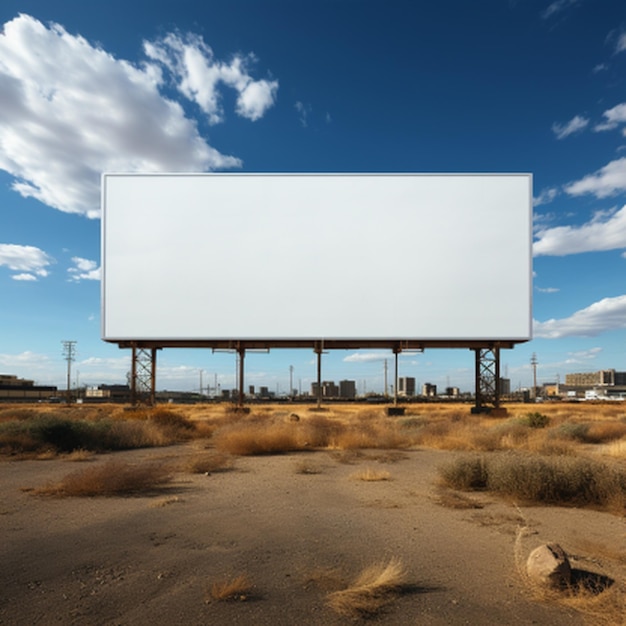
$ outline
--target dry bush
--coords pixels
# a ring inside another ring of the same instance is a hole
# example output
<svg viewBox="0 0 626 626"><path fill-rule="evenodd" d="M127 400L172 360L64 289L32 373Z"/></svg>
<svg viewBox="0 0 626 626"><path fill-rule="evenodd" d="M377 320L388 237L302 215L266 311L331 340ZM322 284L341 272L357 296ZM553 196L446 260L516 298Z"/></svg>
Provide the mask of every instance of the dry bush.
<svg viewBox="0 0 626 626"><path fill-rule="evenodd" d="M35 408L31 408L18 406L16 407L8 407L0 410L0 422L19 420L24 420L37 418L41 413Z"/></svg>
<svg viewBox="0 0 626 626"><path fill-rule="evenodd" d="M351 476L353 479L368 482L387 481L391 480L391 475L389 471L383 470L377 470L369 467L355 473Z"/></svg>
<svg viewBox="0 0 626 626"><path fill-rule="evenodd" d="M211 587L208 601L212 600L217 601L233 601L231 600L243 601L248 600L253 590L253 586L247 574L240 575L224 579L213 583Z"/></svg>
<svg viewBox="0 0 626 626"><path fill-rule="evenodd" d="M581 457L543 457L535 455L499 454L492 456L460 457L439 468L439 475L444 485L459 490L487 490L525 502L570 506L586 506L623 514L626 507L626 471L616 466Z"/></svg>
<svg viewBox="0 0 626 626"><path fill-rule="evenodd" d="M328 447L341 450L360 449L403 449L413 446L416 440L414 433L393 421L386 418L373 417L365 421L361 420L357 423L349 425L329 436Z"/></svg>
<svg viewBox="0 0 626 626"><path fill-rule="evenodd" d="M184 470L193 473L201 473L208 474L227 471L233 468L234 464L233 458L227 454L216 452L197 454L186 460L182 468Z"/></svg>
<svg viewBox="0 0 626 626"><path fill-rule="evenodd" d="M95 454L93 451L82 449L76 449L65 456L64 459L65 461L76 462L84 462L93 460L95 458Z"/></svg>
<svg viewBox="0 0 626 626"><path fill-rule="evenodd" d="M239 423L219 429L213 434L213 444L216 449L235 455L246 456L269 454L277 454L307 449L311 447L307 439L307 430L299 427L299 423L284 423L280 422L262 423L250 421L249 422Z"/></svg>
<svg viewBox="0 0 626 626"><path fill-rule="evenodd" d="M323 469L320 465L306 460L304 461L300 461L295 467L295 471L297 474L312 475L316 475L322 473Z"/></svg>
<svg viewBox="0 0 626 626"><path fill-rule="evenodd" d="M390 604L405 588L407 584L407 576L405 567L399 559L393 558L387 563L380 563L367 567L354 581L350 586L345 589L333 592L328 595L328 605L339 614L354 618L359 617L363 618L372 617L378 614Z"/></svg>
<svg viewBox="0 0 626 626"><path fill-rule="evenodd" d="M184 416L170 410L162 408L158 408L151 411L149 415L149 421L161 429L165 435L174 440L184 440L193 437L196 429L194 423L189 420Z"/></svg>
<svg viewBox="0 0 626 626"><path fill-rule="evenodd" d="M65 497L78 497L129 495L150 492L171 480L170 470L162 464L153 464L135 465L113 460L108 462L70 473L58 483L49 485L34 491L37 495L51 495Z"/></svg>
<svg viewBox="0 0 626 626"><path fill-rule="evenodd" d="M621 439L626 437L626 422L604 421L590 423L585 438L585 442L595 444L605 443Z"/></svg>
<svg viewBox="0 0 626 626"><path fill-rule="evenodd" d="M605 452L610 456L618 458L626 458L626 439L618 441L609 444Z"/></svg>

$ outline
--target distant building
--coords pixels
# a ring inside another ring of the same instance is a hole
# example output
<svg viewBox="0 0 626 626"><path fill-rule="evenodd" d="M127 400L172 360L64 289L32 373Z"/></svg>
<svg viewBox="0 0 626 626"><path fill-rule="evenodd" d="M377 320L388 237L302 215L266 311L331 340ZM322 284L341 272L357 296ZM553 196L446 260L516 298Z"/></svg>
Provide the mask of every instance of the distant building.
<svg viewBox="0 0 626 626"><path fill-rule="evenodd" d="M446 387L445 394L448 397L452 397L456 398L460 396L460 389L457 387Z"/></svg>
<svg viewBox="0 0 626 626"><path fill-rule="evenodd" d="M600 370L596 372L574 373L566 374L565 384L569 386L589 386L604 385L611 386L616 384L615 377L616 373L614 369L607 370ZM619 372L619 377L626 374Z"/></svg>
<svg viewBox="0 0 626 626"><path fill-rule="evenodd" d="M339 397L343 399L354 399L356 396L356 382L351 380L342 380L339 384Z"/></svg>
<svg viewBox="0 0 626 626"><path fill-rule="evenodd" d="M500 378L500 394L503 395L510 395L511 393L511 383L510 379L506 378Z"/></svg>
<svg viewBox="0 0 626 626"><path fill-rule="evenodd" d="M422 387L422 395L428 397L433 397L437 396L437 385L435 384L428 383L424 383Z"/></svg>
<svg viewBox="0 0 626 626"><path fill-rule="evenodd" d="M118 384L101 384L103 385L88 387L85 390L85 398L94 399L106 399L112 401L127 402L130 398L130 388L128 385Z"/></svg>
<svg viewBox="0 0 626 626"><path fill-rule="evenodd" d="M399 377L398 380L398 395L406 397L411 397L415 396L416 382L414 377Z"/></svg>
<svg viewBox="0 0 626 626"><path fill-rule="evenodd" d="M57 395L57 386L39 386L35 385L33 380L21 379L14 375L0 374L0 400L16 401L25 400L43 400L48 399Z"/></svg>
<svg viewBox="0 0 626 626"><path fill-rule="evenodd" d="M323 381L321 384L321 396L325 398L335 398L339 397L339 387L332 381ZM318 396L318 382L313 382L311 386L311 392L314 397Z"/></svg>

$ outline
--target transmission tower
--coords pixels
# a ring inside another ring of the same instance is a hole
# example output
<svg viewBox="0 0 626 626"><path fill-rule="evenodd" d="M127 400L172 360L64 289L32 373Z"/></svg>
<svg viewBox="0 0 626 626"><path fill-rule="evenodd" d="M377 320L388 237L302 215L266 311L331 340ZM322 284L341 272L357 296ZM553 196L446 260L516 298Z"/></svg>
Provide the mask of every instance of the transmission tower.
<svg viewBox="0 0 626 626"><path fill-rule="evenodd" d="M71 364L75 359L75 346L77 342L74 340L62 340L63 350L63 355L67 363L67 377L66 400L67 404L71 403Z"/></svg>

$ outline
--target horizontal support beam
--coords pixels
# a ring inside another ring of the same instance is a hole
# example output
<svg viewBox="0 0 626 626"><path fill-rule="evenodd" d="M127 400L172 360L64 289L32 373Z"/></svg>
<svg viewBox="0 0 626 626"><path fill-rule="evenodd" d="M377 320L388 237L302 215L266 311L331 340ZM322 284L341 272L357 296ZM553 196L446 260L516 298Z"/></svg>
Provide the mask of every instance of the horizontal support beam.
<svg viewBox="0 0 626 626"><path fill-rule="evenodd" d="M526 340L509 339L489 340L455 340L383 339L244 339L240 340L210 339L188 340L184 339L132 340L127 339L119 340L109 339L108 343L116 344L121 348L129 348L133 347L158 349L167 348L209 348L219 350L265 350L285 348L304 348L329 350L336 349L387 349L398 352L406 350L443 349L447 348L458 349L475 349L512 348L517 344L526 342Z"/></svg>

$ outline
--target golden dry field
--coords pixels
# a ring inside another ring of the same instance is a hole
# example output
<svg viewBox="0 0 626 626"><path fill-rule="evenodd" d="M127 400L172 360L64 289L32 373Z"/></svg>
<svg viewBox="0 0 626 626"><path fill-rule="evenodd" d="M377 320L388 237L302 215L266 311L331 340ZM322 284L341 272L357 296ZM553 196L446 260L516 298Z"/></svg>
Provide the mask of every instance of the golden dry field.
<svg viewBox="0 0 626 626"><path fill-rule="evenodd" d="M387 416L386 405L328 404L320 410L301 404L251 405L248 413L226 404L160 405L152 409L133 409L118 405L0 405L0 530L6 539L0 551L0 624L140 624L152 622L203 624L344 624L368 619L381 624L621 624L626 611L626 403L507 404L508 416L470 415L470 404L406 404L404 416ZM525 574L525 561L531 548L550 540L562 544L577 575L571 587L558 593L535 588Z"/></svg>

